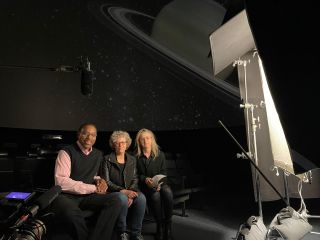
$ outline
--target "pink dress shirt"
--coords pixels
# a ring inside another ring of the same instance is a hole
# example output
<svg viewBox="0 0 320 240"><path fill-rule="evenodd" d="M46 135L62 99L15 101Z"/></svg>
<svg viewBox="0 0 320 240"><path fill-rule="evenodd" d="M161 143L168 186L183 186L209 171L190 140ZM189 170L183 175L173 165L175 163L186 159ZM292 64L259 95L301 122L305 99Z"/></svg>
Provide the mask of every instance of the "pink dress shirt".
<svg viewBox="0 0 320 240"><path fill-rule="evenodd" d="M70 157L66 151L62 150L60 150L57 157L55 165L55 184L61 186L63 192L66 192L76 194L86 194L95 193L96 191L96 186L93 184L88 184L84 183L81 181L76 181L70 178L71 172L71 161ZM84 154L88 155L92 151L92 147L89 151L83 148L77 140L77 144ZM100 177L96 177L94 178L98 178Z"/></svg>

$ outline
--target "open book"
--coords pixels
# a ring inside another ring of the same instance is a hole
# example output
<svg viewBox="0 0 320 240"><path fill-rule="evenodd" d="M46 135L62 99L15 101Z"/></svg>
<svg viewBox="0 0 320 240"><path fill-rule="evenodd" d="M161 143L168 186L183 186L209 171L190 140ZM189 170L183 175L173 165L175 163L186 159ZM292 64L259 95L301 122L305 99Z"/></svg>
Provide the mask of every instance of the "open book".
<svg viewBox="0 0 320 240"><path fill-rule="evenodd" d="M161 185L165 179L166 177L166 175L165 175L160 174L156 175L152 178L153 182L153 187L156 188L160 186L161 186Z"/></svg>

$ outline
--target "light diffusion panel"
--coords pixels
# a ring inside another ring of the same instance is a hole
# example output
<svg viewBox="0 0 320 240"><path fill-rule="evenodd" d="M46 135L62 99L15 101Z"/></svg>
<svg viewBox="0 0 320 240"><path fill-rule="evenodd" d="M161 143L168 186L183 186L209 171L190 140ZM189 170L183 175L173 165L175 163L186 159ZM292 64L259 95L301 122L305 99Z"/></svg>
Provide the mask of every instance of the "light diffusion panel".
<svg viewBox="0 0 320 240"><path fill-rule="evenodd" d="M292 163L286 140L268 88L266 92L271 103L268 107L272 109L275 114L268 117L263 86L262 78L264 78L264 72L260 70L259 62L259 58L250 28L248 22L246 12L242 11L210 35L210 40L213 57L213 63L215 75L218 74L231 64L238 67L239 86L242 100L243 101L246 125L248 150L256 164L272 184L283 197L285 194L285 189L284 180L282 171L276 171L275 162L281 163L281 167L287 167L287 171L293 173ZM256 168L252 168L254 188L257 194L257 185L259 188L260 196L260 200L265 201L276 200L280 198L266 181L261 176L257 176ZM268 120L272 122L272 127L277 126L276 131L280 136L276 142L272 142L271 137L275 135L270 132ZM277 150L272 149L278 144L283 154L279 155ZM260 185L256 183L260 181Z"/></svg>

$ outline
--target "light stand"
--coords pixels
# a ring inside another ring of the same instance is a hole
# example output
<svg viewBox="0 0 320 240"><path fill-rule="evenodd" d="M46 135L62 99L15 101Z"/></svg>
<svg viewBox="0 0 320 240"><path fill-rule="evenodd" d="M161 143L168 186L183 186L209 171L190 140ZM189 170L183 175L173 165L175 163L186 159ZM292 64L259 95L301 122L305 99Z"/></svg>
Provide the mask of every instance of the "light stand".
<svg viewBox="0 0 320 240"><path fill-rule="evenodd" d="M291 174L297 178L295 175L289 147L274 103L267 82L263 66L254 42L250 27L247 20L246 12L242 11L210 35L211 50L213 54L213 62L214 74L216 75L231 64L237 66L239 83L240 95L243 103L240 107L244 109L244 114L246 125L246 131L249 154L237 143L241 149L246 158L250 160L252 166L253 180L256 200L259 205L259 212L260 218L252 217L258 219L256 227L252 232L245 228L246 232L241 235L248 239L265 239L267 231L263 223L262 206L262 201L270 201L282 199L288 208L289 206L289 199L291 192L288 185L287 174ZM257 235L256 238L251 238L250 233ZM300 228L303 234L307 228ZM271 169L277 169L276 175ZM278 168L283 169L279 174ZM289 228L289 232L294 231ZM282 173L283 178L279 177ZM286 199L282 196L285 195Z"/></svg>
<svg viewBox="0 0 320 240"><path fill-rule="evenodd" d="M260 180L260 174L263 178L269 185L279 197L279 198L283 200L286 205L287 203L285 200L279 192L273 185L265 175L259 168L255 161L252 158L244 149L241 145L227 128L220 120L219 123L224 129L234 142L240 149L242 152L242 156L250 161L251 165L255 168L256 172L256 178L258 182L256 182L258 188L259 186ZM257 194L259 198L259 213L260 219L253 216L249 218L246 224L247 225L249 221L252 223L252 227L250 224L250 230L252 229L254 237L251 238L253 239L257 239L261 240L265 238L264 236L267 234L267 228L263 225L262 205L259 192L258 190ZM244 232L244 228L248 233L249 232L244 225L243 223L239 228L236 235L235 240L239 240L240 233Z"/></svg>
<svg viewBox="0 0 320 240"><path fill-rule="evenodd" d="M244 103L246 104L241 104L240 107L246 110L247 114L248 112L250 113L246 115L251 117L251 121L252 125L251 124L253 143L253 149L248 153L254 158L250 161L254 160L255 166L258 166L258 157L257 150L256 137L257 121L259 124L259 118L255 118L254 115L254 109L256 106L247 102ZM260 185L260 174L255 169L254 173L254 177L257 191L256 192L256 198L258 202L259 210L259 215L263 220L262 202L261 198ZM245 123L249 124L249 120ZM249 141L249 146L251 146L250 142ZM249 126L247 126L247 130ZM247 140L250 141L250 140L251 139Z"/></svg>

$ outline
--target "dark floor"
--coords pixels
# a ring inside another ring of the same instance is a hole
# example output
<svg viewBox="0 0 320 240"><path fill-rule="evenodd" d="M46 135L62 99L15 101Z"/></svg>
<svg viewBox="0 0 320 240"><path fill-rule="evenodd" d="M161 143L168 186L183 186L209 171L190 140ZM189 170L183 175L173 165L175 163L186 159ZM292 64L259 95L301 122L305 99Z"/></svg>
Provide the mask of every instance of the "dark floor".
<svg viewBox="0 0 320 240"><path fill-rule="evenodd" d="M201 197L202 201L192 202L187 210L188 217L173 216L173 233L176 240L183 239L222 240L231 239L235 237L239 228L240 224L244 223L252 215L258 216L258 206L256 202L249 198L237 195L235 195L219 200L219 196L206 198ZM268 202L264 202L262 205L262 209L264 224L268 227L274 217L285 205L283 201L279 200L280 201ZM306 206L309 211L309 215L315 216L320 215L319 199L305 199ZM309 222L313 227L312 232L320 232L320 218L308 218ZM320 239L320 234L311 233L306 235L303 239L310 240ZM294 209L298 210L300 206L300 199L291 199L290 204ZM145 224L144 232L155 231L155 226ZM153 238L146 238L147 240Z"/></svg>
<svg viewBox="0 0 320 240"><path fill-rule="evenodd" d="M240 224L244 223L251 216L258 216L258 204L249 197L238 194L231 195L218 193L216 195L203 192L192 194L187 203L186 216L178 216L181 212L181 208L175 207L175 214L173 217L173 230L174 240L184 240L188 239L205 240L225 240L234 238L237 234ZM267 227L276 214L286 205L281 200L272 202L263 202L263 217L264 223ZM155 239L156 225L151 216L147 214L143 226L143 235L145 240L151 240ZM310 215L320 215L319 199L304 199ZM309 218L309 222L313 227L313 232L320 232L320 218ZM313 240L320 239L320 235L311 233L306 235L303 239L308 240ZM295 209L299 209L300 203L300 199L291 199L290 205ZM71 240L63 235L56 234L50 240Z"/></svg>
<svg viewBox="0 0 320 240"><path fill-rule="evenodd" d="M175 240L193 239L210 240L222 240L233 239L237 234L240 224L244 223L250 216L255 215L257 216L256 202L250 202L244 199L241 199L237 202L229 198L211 205L201 205L187 209L187 213L188 217L174 216L173 219L173 234ZM284 207L284 203L280 201L276 202L263 203L263 217L265 225L268 226L275 215ZM143 230L145 240L153 240L156 229L155 223L145 222ZM318 199L314 199L312 200L306 200L307 208L310 210L309 215L315 215L320 213L320 207L316 213ZM320 232L320 218L309 218L309 222L313 227L313 231ZM303 239L308 240L313 240L320 239L320 235L311 233L306 235ZM292 201L292 207L301 203L296 199Z"/></svg>
<svg viewBox="0 0 320 240"><path fill-rule="evenodd" d="M204 197L205 193L198 193L191 197L187 204L186 217L179 216L181 209L176 207L175 212L177 215L173 215L173 234L175 240L197 239L198 240L225 240L234 238L237 234L240 224L244 223L252 215L258 216L258 205L250 198L238 195L234 195L222 198L218 196ZM267 202L263 203L263 217L264 223L267 227L276 214L286 205L281 200L273 202ZM146 216L143 227L143 235L145 240L151 240L155 239L156 225L152 220L152 217ZM320 215L319 199L305 199L306 204L310 215ZM320 232L320 218L309 218L309 222L313 227L313 231ZM309 233L302 239L307 240L313 240L320 239L320 235ZM300 199L292 199L290 203L293 208L298 209L300 205ZM57 238L57 240L61 240L63 239Z"/></svg>

